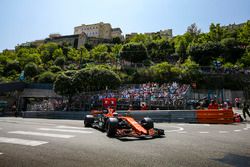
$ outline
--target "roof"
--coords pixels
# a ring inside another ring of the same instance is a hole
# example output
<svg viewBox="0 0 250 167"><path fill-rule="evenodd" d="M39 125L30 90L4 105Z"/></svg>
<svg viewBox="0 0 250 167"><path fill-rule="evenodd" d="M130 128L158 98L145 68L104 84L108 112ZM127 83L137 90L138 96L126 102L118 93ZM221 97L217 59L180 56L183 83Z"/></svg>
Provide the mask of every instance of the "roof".
<svg viewBox="0 0 250 167"><path fill-rule="evenodd" d="M113 28L112 31L120 31L122 34L122 30L119 28Z"/></svg>
<svg viewBox="0 0 250 167"><path fill-rule="evenodd" d="M24 89L24 90L20 96L21 97L47 97L51 98L54 97L52 98L58 97L62 97L58 95L53 91L55 90L43 89Z"/></svg>

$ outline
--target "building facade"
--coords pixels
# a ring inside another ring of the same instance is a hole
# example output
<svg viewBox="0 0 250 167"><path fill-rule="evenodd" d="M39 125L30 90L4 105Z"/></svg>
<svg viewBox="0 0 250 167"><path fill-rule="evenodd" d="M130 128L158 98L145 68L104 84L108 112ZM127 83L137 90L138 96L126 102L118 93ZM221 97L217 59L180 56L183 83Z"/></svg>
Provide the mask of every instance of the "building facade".
<svg viewBox="0 0 250 167"><path fill-rule="evenodd" d="M149 32L143 33L146 35L160 35L162 37L172 38L173 37L172 30L173 29L168 29L164 30L161 30L157 32ZM126 39L128 39L134 37L136 35L137 35L139 34L134 32L130 34L126 34Z"/></svg>
<svg viewBox="0 0 250 167"><path fill-rule="evenodd" d="M92 37L104 39L111 39L117 37L123 38L122 37L122 32L120 28L114 28L114 30L111 26L111 24L107 23L99 22L101 23L91 24L87 25L83 24L80 26L74 27L74 34L80 34L84 33L88 36L86 37Z"/></svg>

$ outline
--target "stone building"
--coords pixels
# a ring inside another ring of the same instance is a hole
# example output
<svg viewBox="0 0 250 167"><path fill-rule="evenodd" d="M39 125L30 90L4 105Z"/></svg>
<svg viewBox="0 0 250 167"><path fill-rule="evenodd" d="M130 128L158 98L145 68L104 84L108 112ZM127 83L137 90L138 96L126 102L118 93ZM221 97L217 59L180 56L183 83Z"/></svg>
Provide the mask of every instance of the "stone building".
<svg viewBox="0 0 250 167"><path fill-rule="evenodd" d="M89 37L84 33L80 33L82 34L68 35L63 35L63 36L59 34L50 34L48 38L42 40L38 40L30 42L23 43L23 44L17 46L26 47L37 46L37 47L43 44L51 42L55 43L59 45L63 45L65 44L71 47L78 49L82 46L85 46L86 43L95 46L99 44L106 43L112 43L112 39L99 38L93 37Z"/></svg>
<svg viewBox="0 0 250 167"><path fill-rule="evenodd" d="M164 30L161 30L157 32L147 32L143 34L150 35L157 35L157 34L161 36L162 37L172 38L173 37L172 30L173 29L168 29ZM133 37L139 33L132 32L134 33L128 34L126 34L126 39L132 38Z"/></svg>
<svg viewBox="0 0 250 167"><path fill-rule="evenodd" d="M88 37L93 37L103 39L111 39L117 37L123 38L122 37L122 32L120 28L113 28L112 29L111 24L107 23L99 22L101 23L91 24L87 25L83 24L80 26L74 27L74 32L75 36L77 34L85 33Z"/></svg>
<svg viewBox="0 0 250 167"><path fill-rule="evenodd" d="M44 43L52 42L56 43L60 45L67 44L73 47L79 49L82 45L83 47L86 42L87 42L88 38L86 35L87 34L81 33L83 34L70 35L62 36L59 34L50 34L49 38L46 38L44 41Z"/></svg>

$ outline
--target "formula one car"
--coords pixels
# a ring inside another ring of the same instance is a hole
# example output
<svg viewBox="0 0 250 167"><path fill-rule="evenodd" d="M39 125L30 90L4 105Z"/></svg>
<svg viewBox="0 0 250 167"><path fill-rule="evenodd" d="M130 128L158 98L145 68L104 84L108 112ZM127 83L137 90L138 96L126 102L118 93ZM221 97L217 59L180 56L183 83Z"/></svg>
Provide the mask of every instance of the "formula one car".
<svg viewBox="0 0 250 167"><path fill-rule="evenodd" d="M101 111L96 111L98 110L91 111L91 115L86 115L84 122L85 127L93 127L107 132L107 136L110 137L159 137L164 135L164 130L160 129L154 128L154 124L151 118L147 117L142 120L139 122L135 121L132 117L128 116L122 116L115 112L114 106L108 107L108 108ZM115 99L110 99L113 100Z"/></svg>

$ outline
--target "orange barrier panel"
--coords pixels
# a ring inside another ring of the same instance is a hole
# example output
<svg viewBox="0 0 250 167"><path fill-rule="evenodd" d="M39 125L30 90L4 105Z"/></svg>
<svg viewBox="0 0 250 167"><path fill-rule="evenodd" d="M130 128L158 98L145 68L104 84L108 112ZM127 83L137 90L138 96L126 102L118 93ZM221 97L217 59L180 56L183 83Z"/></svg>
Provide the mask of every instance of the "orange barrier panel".
<svg viewBox="0 0 250 167"><path fill-rule="evenodd" d="M227 124L235 122L233 120L234 117L232 109L221 109L223 110L215 109L208 109L206 110L198 110L196 111L197 121L199 123L208 123L223 124Z"/></svg>

